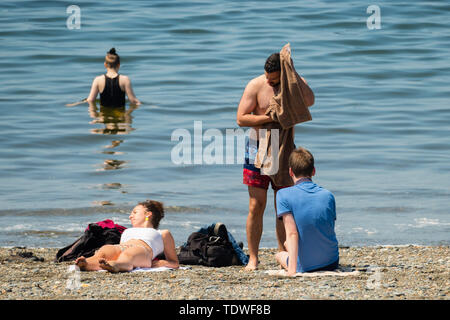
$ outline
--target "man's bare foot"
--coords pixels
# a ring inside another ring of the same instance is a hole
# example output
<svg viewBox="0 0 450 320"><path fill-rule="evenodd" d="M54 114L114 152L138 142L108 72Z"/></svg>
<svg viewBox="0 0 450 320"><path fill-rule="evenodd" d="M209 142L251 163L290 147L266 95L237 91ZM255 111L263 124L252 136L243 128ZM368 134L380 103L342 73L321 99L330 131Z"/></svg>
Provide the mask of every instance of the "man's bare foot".
<svg viewBox="0 0 450 320"><path fill-rule="evenodd" d="M80 257L75 260L75 265L79 267L81 271L85 271L86 270L87 262L85 257L83 256Z"/></svg>
<svg viewBox="0 0 450 320"><path fill-rule="evenodd" d="M252 271L257 270L258 266L258 260L254 261L255 260L249 260L248 264L247 265L244 269L246 271Z"/></svg>
<svg viewBox="0 0 450 320"><path fill-rule="evenodd" d="M101 268L110 272L115 273L119 272L119 269L115 266L113 262L109 263L106 259L99 259L99 265Z"/></svg>

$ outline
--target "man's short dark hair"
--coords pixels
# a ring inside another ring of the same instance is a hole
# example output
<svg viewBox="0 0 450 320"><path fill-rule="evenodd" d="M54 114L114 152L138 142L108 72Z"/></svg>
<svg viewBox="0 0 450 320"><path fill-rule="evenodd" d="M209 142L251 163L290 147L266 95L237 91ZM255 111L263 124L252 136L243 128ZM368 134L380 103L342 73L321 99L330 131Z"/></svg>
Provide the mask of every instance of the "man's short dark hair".
<svg viewBox="0 0 450 320"><path fill-rule="evenodd" d="M280 62L280 54L278 53L272 53L267 59L264 68L267 73L278 72L276 71L281 71Z"/></svg>

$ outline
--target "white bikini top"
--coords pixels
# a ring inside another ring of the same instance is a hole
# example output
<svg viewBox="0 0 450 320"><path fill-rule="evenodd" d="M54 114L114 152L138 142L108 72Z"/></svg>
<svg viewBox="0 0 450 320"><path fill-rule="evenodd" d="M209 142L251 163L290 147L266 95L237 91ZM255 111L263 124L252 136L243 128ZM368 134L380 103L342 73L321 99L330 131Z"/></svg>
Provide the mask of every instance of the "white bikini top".
<svg viewBox="0 0 450 320"><path fill-rule="evenodd" d="M128 228L122 233L120 243L124 243L130 240L134 239L141 240L148 244L152 248L153 252L153 257L156 257L164 251L164 246L162 237L160 231L153 228L137 227L131 227L133 228Z"/></svg>

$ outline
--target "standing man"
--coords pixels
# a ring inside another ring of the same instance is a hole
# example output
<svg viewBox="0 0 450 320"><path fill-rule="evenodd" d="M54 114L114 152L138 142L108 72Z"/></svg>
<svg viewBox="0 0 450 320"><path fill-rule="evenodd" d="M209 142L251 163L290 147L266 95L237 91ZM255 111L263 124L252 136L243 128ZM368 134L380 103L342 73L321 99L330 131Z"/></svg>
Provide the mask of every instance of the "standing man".
<svg viewBox="0 0 450 320"><path fill-rule="evenodd" d="M250 127L254 129L258 132L262 125L273 121L271 117L265 113L270 104L271 98L279 93L280 89L280 78L281 74L280 57L280 53L274 53L267 58L264 68L265 73L253 79L247 84L239 104L237 112L237 124L241 127ZM246 229L249 254L249 262L246 267L246 270L253 270L257 269L258 263L258 251L263 229L263 216L266 205L268 187L271 182L275 200L277 190L288 186L276 186L268 175L261 175L260 170L254 166L250 160L255 157L255 152L249 148L249 143L247 143L246 149L246 159L243 171L243 183L248 186L249 200L249 211L246 224ZM314 104L314 94L303 78L301 78L300 87L305 105L308 107ZM283 223L276 218L276 228L278 247L280 251L284 250L285 233Z"/></svg>

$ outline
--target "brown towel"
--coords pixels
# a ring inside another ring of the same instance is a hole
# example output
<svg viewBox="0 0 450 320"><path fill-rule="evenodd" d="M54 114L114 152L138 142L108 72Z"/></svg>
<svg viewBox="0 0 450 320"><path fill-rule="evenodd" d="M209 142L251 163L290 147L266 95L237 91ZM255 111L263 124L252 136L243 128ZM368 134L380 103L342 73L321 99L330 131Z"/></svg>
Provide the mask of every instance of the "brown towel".
<svg viewBox="0 0 450 320"><path fill-rule="evenodd" d="M280 52L280 63L281 67L280 84L280 91L277 95L272 97L268 108L265 114L270 115L273 120L279 122L283 129L290 128L299 123L312 120L311 114L305 104L303 98L300 84L301 78L296 71L292 63L290 45L289 43L284 46Z"/></svg>
<svg viewBox="0 0 450 320"><path fill-rule="evenodd" d="M267 132L260 131L259 145L255 161L254 166L261 169L261 174L270 176L273 182L277 186L291 186L293 183L289 175L288 159L291 153L295 148L294 139L294 127L284 130L278 122L272 122L264 125L262 129L267 129ZM278 130L278 144L271 141L276 138L275 132L272 132L273 129Z"/></svg>
<svg viewBox="0 0 450 320"><path fill-rule="evenodd" d="M276 186L289 186L294 185L289 174L288 160L291 153L295 148L294 139L294 125L303 122L313 120L310 113L304 102L299 81L302 81L300 77L294 68L291 56L290 44L289 43L284 46L280 52L280 63L281 67L280 82L280 91L276 96L272 97L268 108L265 114L270 116L275 122L268 123L262 126L262 129L267 129L266 134L260 135L259 146L254 166L261 169L261 174L269 175ZM278 163L274 163L274 157L278 154L274 154L271 147L272 142L270 129L279 129L279 138Z"/></svg>

